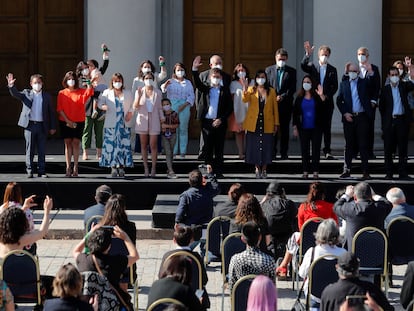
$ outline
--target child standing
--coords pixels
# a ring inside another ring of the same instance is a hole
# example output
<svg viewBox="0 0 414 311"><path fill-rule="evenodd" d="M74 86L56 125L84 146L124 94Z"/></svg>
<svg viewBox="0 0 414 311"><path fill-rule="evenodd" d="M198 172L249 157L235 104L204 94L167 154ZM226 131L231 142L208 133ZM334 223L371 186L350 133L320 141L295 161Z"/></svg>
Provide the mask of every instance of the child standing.
<svg viewBox="0 0 414 311"><path fill-rule="evenodd" d="M178 113L171 109L171 103L168 98L164 98L161 103L164 113L165 119L164 124L163 122L161 126L162 136L162 142L164 150L166 157L167 166L168 170L167 177L170 178L177 178L177 177L173 170L172 166L173 156L173 152L176 140L176 130L179 125L179 120Z"/></svg>

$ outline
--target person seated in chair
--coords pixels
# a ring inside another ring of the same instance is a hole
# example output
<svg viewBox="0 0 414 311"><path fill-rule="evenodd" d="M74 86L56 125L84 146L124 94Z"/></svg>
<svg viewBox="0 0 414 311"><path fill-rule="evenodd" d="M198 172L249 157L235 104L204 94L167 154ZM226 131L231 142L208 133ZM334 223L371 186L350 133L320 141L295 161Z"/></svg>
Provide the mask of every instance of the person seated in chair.
<svg viewBox="0 0 414 311"><path fill-rule="evenodd" d="M103 216L105 212L105 205L108 200L112 194L112 190L109 186L105 185L101 185L96 189L95 198L96 204L89 207L84 211L84 224L86 228L86 226L89 219L94 216L97 215Z"/></svg>
<svg viewBox="0 0 414 311"><path fill-rule="evenodd" d="M414 219L414 206L410 205L406 202L406 198L404 193L401 189L397 187L393 187L386 193L386 197L388 201L392 204L392 209L385 219L384 224L386 230L391 221L395 218L401 216L405 216Z"/></svg>
<svg viewBox="0 0 414 311"><path fill-rule="evenodd" d="M245 188L242 184L238 183L235 183L230 186L228 193L228 199L227 201L222 203L218 203L214 208L214 212L213 217L222 216L226 216L232 218L236 217L235 216L235 212L238 204L239 198L240 198L242 194L246 193L246 189Z"/></svg>

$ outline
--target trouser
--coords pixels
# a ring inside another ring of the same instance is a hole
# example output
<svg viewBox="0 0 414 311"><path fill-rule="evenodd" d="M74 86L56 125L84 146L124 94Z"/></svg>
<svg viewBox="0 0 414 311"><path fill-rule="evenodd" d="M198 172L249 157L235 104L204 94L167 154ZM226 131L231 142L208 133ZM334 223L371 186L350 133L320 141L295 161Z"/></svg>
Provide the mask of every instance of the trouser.
<svg viewBox="0 0 414 311"><path fill-rule="evenodd" d="M106 121L102 120L98 121L97 119L93 119L89 116L87 116L85 120L85 125L82 137L82 147L85 151L85 149L89 149L91 147L92 135L92 131L96 132L95 133L95 140L96 148L97 148L101 149L103 145L103 134L104 122Z"/></svg>
<svg viewBox="0 0 414 311"><path fill-rule="evenodd" d="M316 128L312 129L301 129L299 133L300 137L303 172L319 172L320 155L320 151L322 134L320 128ZM310 148L312 148L312 155L310 155ZM312 165L310 161L312 157ZM310 146L312 142L312 147Z"/></svg>
<svg viewBox="0 0 414 311"><path fill-rule="evenodd" d="M397 145L398 149L399 162L398 165L398 173L401 175L407 175L407 158L408 138L408 134L409 126L406 120L404 115L400 117L394 118L393 117L391 127L383 129L384 147L384 163L387 176L393 174L393 162L392 155L394 151L394 146Z"/></svg>
<svg viewBox="0 0 414 311"><path fill-rule="evenodd" d="M290 122L292 114L292 110L291 108L287 109L284 109L279 107L279 119L280 127L278 132L274 137L274 155L275 157L277 153L277 149L278 137L280 134L280 155L283 156L287 156L289 144ZM285 103L283 104L287 104L289 103ZM291 102L290 105L292 104Z"/></svg>
<svg viewBox="0 0 414 311"><path fill-rule="evenodd" d="M172 109L178 113L179 119L179 126L176 130L176 142L174 148L174 154L180 154L184 155L187 153L188 137L188 130L190 115L190 107L189 105L180 112L178 112L178 107L185 103L185 100L171 100L172 105Z"/></svg>
<svg viewBox="0 0 414 311"><path fill-rule="evenodd" d="M213 124L213 119L203 119L202 122L202 133L204 142L205 158L205 164L209 164L212 165L214 171L218 174L222 173L224 158L224 144L227 126L228 125L224 122L218 127L213 127L212 122ZM214 158L212 157L214 153Z"/></svg>
<svg viewBox="0 0 414 311"><path fill-rule="evenodd" d="M172 167L173 159L173 154L174 146L176 143L176 133L172 133L170 137L168 138L163 135L161 135L162 142L166 158L166 162L168 170L168 172L172 172L173 170L173 165Z"/></svg>
<svg viewBox="0 0 414 311"><path fill-rule="evenodd" d="M331 130L333 111L333 106L332 108L328 108L325 110L322 124L321 128L324 142L324 146L323 150L324 154L331 153Z"/></svg>
<svg viewBox="0 0 414 311"><path fill-rule="evenodd" d="M26 152L25 160L26 164L26 170L28 174L33 174L33 160L36 148L37 148L38 160L38 174L45 174L45 151L47 136L47 134L44 129L43 122L29 121L27 128L25 128L24 132Z"/></svg>

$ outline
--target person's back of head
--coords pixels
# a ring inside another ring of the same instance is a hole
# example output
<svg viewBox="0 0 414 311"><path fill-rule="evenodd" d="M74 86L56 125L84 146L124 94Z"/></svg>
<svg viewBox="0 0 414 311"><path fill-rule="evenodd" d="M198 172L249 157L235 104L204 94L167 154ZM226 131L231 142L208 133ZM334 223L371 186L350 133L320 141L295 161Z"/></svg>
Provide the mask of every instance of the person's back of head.
<svg viewBox="0 0 414 311"><path fill-rule="evenodd" d="M189 183L191 187L194 187L199 188L202 186L203 182L203 177L200 170L196 169L189 173Z"/></svg>
<svg viewBox="0 0 414 311"><path fill-rule="evenodd" d="M337 270L339 277L343 279L346 278L354 278L359 276L359 266L360 266L358 257L353 253L349 251L340 256L338 259L337 264Z"/></svg>
<svg viewBox="0 0 414 311"><path fill-rule="evenodd" d="M105 185L100 185L96 190L95 199L98 203L105 204L107 204L106 203L112 194L112 190L109 186Z"/></svg>
<svg viewBox="0 0 414 311"><path fill-rule="evenodd" d="M273 311L277 310L277 290L275 285L273 281L269 277L262 275L258 275L253 281L250 287L248 294L248 298L247 307L246 311Z"/></svg>
<svg viewBox="0 0 414 311"><path fill-rule="evenodd" d="M103 228L99 228L90 233L87 243L89 249L91 254L102 254L106 252L109 248L111 244L112 238L112 230Z"/></svg>
<svg viewBox="0 0 414 311"><path fill-rule="evenodd" d="M235 213L235 220L236 224L243 224L249 221L254 221L259 224L263 223L265 218L260 203L256 197L251 193L245 193L240 196L237 207Z"/></svg>
<svg viewBox="0 0 414 311"><path fill-rule="evenodd" d="M319 224L319 225L315 234L315 239L318 244L327 244L333 246L337 245L339 241L338 242L339 236L339 229L336 223L333 219L329 218L324 220Z"/></svg>
<svg viewBox="0 0 414 311"><path fill-rule="evenodd" d="M274 181L267 186L266 193L269 196L274 196L276 195L282 198L286 198L285 190L278 182Z"/></svg>
<svg viewBox="0 0 414 311"><path fill-rule="evenodd" d="M242 194L246 193L246 190L242 184L238 183L235 183L231 185L228 192L228 195L230 199L233 203L237 204Z"/></svg>
<svg viewBox="0 0 414 311"><path fill-rule="evenodd" d="M320 182L314 182L309 185L309 191L307 195L307 199L306 202L308 203L312 203L318 200L324 200L325 198L325 189L324 185Z"/></svg>
<svg viewBox="0 0 414 311"><path fill-rule="evenodd" d="M76 297L80 295L82 287L82 278L79 272L73 264L69 263L62 266L58 271L53 281L53 295L57 297L63 298Z"/></svg>
<svg viewBox="0 0 414 311"><path fill-rule="evenodd" d="M359 182L354 188L354 195L357 200L363 201L367 201L372 199L372 193L370 185L366 182Z"/></svg>
<svg viewBox="0 0 414 311"><path fill-rule="evenodd" d="M246 223L245 223L242 228L242 238L245 242L248 245L252 247L257 246L260 240L261 234L259 226L255 222L251 221L250 221Z"/></svg>
<svg viewBox="0 0 414 311"><path fill-rule="evenodd" d="M188 226L182 225L178 225L175 227L174 234L174 240L176 244L182 247L189 246L193 239L193 230Z"/></svg>
<svg viewBox="0 0 414 311"><path fill-rule="evenodd" d="M15 182L9 182L7 186L6 187L4 194L3 201L6 205L7 207L9 202L15 202L21 204L23 204L23 199L21 185Z"/></svg>
<svg viewBox="0 0 414 311"><path fill-rule="evenodd" d="M396 205L401 204L406 202L406 198L404 193L401 189L397 187L393 187L386 193L386 197L388 201L394 205Z"/></svg>
<svg viewBox="0 0 414 311"><path fill-rule="evenodd" d="M161 268L162 270L160 274L160 279L168 277L175 279L174 280L183 284L190 285L192 277L192 265L190 259L185 256L179 255L181 256L172 256L166 259L162 267Z"/></svg>
<svg viewBox="0 0 414 311"><path fill-rule="evenodd" d="M126 212L126 199L124 195L120 194L112 194L106 203L105 208L105 212L101 221L100 220L100 224L105 225L109 225L113 226L117 225L121 227L121 228L125 226L128 222L128 218Z"/></svg>
<svg viewBox="0 0 414 311"><path fill-rule="evenodd" d="M25 213L22 209L15 207L8 208L0 214L0 243L5 244L15 244L19 243L20 238L28 231L29 225Z"/></svg>

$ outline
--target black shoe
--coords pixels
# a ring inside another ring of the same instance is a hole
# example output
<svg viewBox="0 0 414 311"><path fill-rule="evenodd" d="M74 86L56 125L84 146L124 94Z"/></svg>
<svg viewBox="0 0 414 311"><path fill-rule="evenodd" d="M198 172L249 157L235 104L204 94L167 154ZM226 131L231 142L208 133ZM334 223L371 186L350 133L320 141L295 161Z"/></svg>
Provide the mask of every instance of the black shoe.
<svg viewBox="0 0 414 311"><path fill-rule="evenodd" d="M393 175L391 174L387 174L385 177L386 180L392 180L393 179Z"/></svg>
<svg viewBox="0 0 414 311"><path fill-rule="evenodd" d="M27 178L33 178L33 174L31 173L27 173Z"/></svg>
<svg viewBox="0 0 414 311"><path fill-rule="evenodd" d="M373 160L377 158L376 157L374 154L370 154L369 156L369 160Z"/></svg>
<svg viewBox="0 0 414 311"><path fill-rule="evenodd" d="M279 159L284 160L288 160L289 159L288 155L281 155L281 158Z"/></svg>
<svg viewBox="0 0 414 311"><path fill-rule="evenodd" d="M373 179L371 177L368 173L364 173L362 177L362 180L368 180Z"/></svg>
<svg viewBox="0 0 414 311"><path fill-rule="evenodd" d="M342 179L351 177L351 175L349 171L345 171L338 177Z"/></svg>
<svg viewBox="0 0 414 311"><path fill-rule="evenodd" d="M219 174L216 174L216 178L218 178L223 179L224 177L225 176L221 173L217 173Z"/></svg>
<svg viewBox="0 0 414 311"><path fill-rule="evenodd" d="M205 159L205 155L203 154L199 154L197 159L201 161L204 161Z"/></svg>
<svg viewBox="0 0 414 311"><path fill-rule="evenodd" d="M38 177L43 178L48 178L48 175L45 173L41 174L38 174Z"/></svg>
<svg viewBox="0 0 414 311"><path fill-rule="evenodd" d="M328 160L334 160L335 158L331 155L333 154L327 153L325 155L325 159Z"/></svg>
<svg viewBox="0 0 414 311"><path fill-rule="evenodd" d="M399 177L400 180L411 180L414 179L407 174L400 174Z"/></svg>

